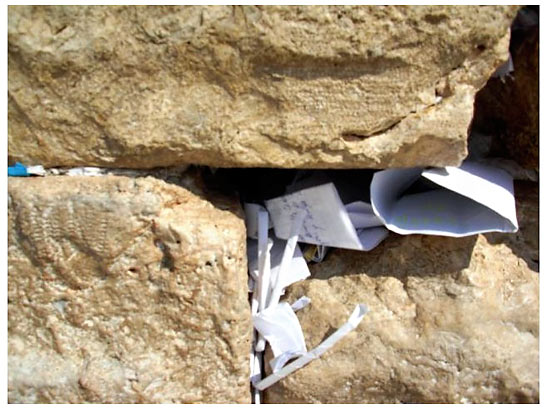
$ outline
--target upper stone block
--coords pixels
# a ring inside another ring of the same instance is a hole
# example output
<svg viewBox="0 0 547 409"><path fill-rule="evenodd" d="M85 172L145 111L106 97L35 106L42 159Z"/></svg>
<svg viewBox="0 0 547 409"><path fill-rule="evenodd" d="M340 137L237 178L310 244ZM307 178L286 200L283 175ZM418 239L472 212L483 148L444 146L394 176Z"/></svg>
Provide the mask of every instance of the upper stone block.
<svg viewBox="0 0 547 409"><path fill-rule="evenodd" d="M9 160L48 166L95 165L99 166L145 168L190 163L222 167L367 168L458 165L466 155L467 129L472 117L474 96L491 74L508 56L508 28L518 7L511 6L83 6L11 6L8 13L9 75Z"/></svg>

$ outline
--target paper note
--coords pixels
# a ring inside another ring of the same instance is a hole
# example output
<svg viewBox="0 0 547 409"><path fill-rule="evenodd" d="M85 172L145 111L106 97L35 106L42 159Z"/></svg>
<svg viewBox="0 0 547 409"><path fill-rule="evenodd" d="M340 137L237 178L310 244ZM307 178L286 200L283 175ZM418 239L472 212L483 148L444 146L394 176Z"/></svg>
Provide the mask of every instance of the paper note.
<svg viewBox="0 0 547 409"><path fill-rule="evenodd" d="M253 324L256 329L266 340L270 345L274 358L283 355L286 362L293 357L306 353L306 349L305 342L301 327L293 309L288 303L282 302L266 309L253 316ZM272 370L276 371L285 363L277 360Z"/></svg>
<svg viewBox="0 0 547 409"><path fill-rule="evenodd" d="M26 166L18 162L16 162L14 166L8 166L8 176L45 176L46 172L42 165Z"/></svg>
<svg viewBox="0 0 547 409"><path fill-rule="evenodd" d="M268 219L269 219L267 211L259 209L257 213L258 237L258 250L257 254L258 262L258 278L257 282L258 304L258 311L261 312L266 308L271 289L271 271L270 252L274 242L268 239ZM261 334L258 338L255 349L258 352L264 351L265 345L265 340Z"/></svg>
<svg viewBox="0 0 547 409"><path fill-rule="evenodd" d="M365 315L369 311L365 304L358 304L345 324L343 324L340 328L314 349L300 356L299 358L280 369L254 385L256 389L263 390L299 369L313 360L318 358L340 340L357 327Z"/></svg>
<svg viewBox="0 0 547 409"><path fill-rule="evenodd" d="M251 385L259 382L262 378L262 370L263 352L256 352L255 348L257 340L257 332L253 330L253 341L251 346L250 355L250 377ZM253 403L260 403L261 397L260 391L258 391L253 385L252 390L252 397Z"/></svg>
<svg viewBox="0 0 547 409"><path fill-rule="evenodd" d="M304 212L300 212L295 218L292 226L290 236L286 243L283 253L278 274L272 281L273 285L271 296L268 302L268 307L273 306L278 303L281 296L284 291L285 286L284 284L286 280L283 277L289 274L298 239L299 232L301 229L304 216Z"/></svg>
<svg viewBox="0 0 547 409"><path fill-rule="evenodd" d="M27 171L29 175L44 176L46 175L46 172L43 166L41 165L36 165L32 166L29 166L27 167Z"/></svg>
<svg viewBox="0 0 547 409"><path fill-rule="evenodd" d="M29 176L26 166L18 162L16 162L14 166L9 166L8 169L8 176L13 176L11 177L18 176Z"/></svg>
<svg viewBox="0 0 547 409"><path fill-rule="evenodd" d="M310 276L310 271L298 245L297 245L293 256L289 268L281 278L282 282L282 287L285 288L295 282L303 280ZM272 287L275 283L274 278L278 277L281 265L282 258L286 242L286 240L278 239L271 232L270 239L274 242L270 252L271 270L270 274L272 282ZM248 239L247 244L248 266L251 275L256 281L258 278L258 261L257 252L258 244L257 240L252 239Z"/></svg>
<svg viewBox="0 0 547 409"><path fill-rule="evenodd" d="M72 168L68 170L66 174L69 176L104 176L106 172L106 169L95 167L78 167L76 168Z"/></svg>
<svg viewBox="0 0 547 409"><path fill-rule="evenodd" d="M402 169L390 169L375 173L371 185L371 203L375 213L381 219L388 229L400 234L426 234L459 237L492 231L505 232L514 232L518 230L512 179L505 171L474 162L466 162L459 167L449 167L424 170L420 168Z"/></svg>
<svg viewBox="0 0 547 409"><path fill-rule="evenodd" d="M296 312L302 309L308 305L311 301L311 299L306 296L302 296L296 301L291 304L291 308Z"/></svg>
<svg viewBox="0 0 547 409"><path fill-rule="evenodd" d="M283 239L288 239L297 215L302 213L304 217L298 240L305 243L359 250L369 250L375 247L388 233L384 227L378 227L368 235L364 225L374 224L378 226L382 224L369 208L358 203L349 204L349 212L343 204L333 182L320 185L300 190L265 202L271 217L276 236ZM365 228L359 232L353 223L352 219ZM364 185L362 189L368 189Z"/></svg>
<svg viewBox="0 0 547 409"><path fill-rule="evenodd" d="M258 212L262 210L263 211L267 211L264 207L258 204L254 203L244 203L245 221L247 233L247 237L258 239ZM268 229L272 227L271 219L268 223Z"/></svg>
<svg viewBox="0 0 547 409"><path fill-rule="evenodd" d="M313 262L318 263L322 261L325 257L328 251L329 247L320 245L306 244L305 245L303 252L304 257L307 262Z"/></svg>
<svg viewBox="0 0 547 409"><path fill-rule="evenodd" d="M345 205L345 208L348 213L353 225L356 229L383 226L382 220L374 213L373 209L371 204L361 201L357 201Z"/></svg>

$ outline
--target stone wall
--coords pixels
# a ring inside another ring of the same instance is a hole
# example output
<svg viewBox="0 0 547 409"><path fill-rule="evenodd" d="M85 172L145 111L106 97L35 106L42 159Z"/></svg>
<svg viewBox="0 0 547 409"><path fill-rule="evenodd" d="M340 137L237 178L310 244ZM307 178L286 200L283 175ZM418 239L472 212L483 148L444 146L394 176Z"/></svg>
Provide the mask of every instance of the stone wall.
<svg viewBox="0 0 547 409"><path fill-rule="evenodd" d="M499 155L514 176L534 181L516 183L519 232L513 235L496 233L460 238L393 235L370 253L333 249L322 263L310 264L312 277L289 288L284 299L292 302L302 295L312 298L312 304L297 313L310 350L341 325L357 302L371 308L358 329L318 359L265 391L266 403L436 403L539 402L539 262L538 201L537 52L540 46L533 25L515 22L516 6L12 6L8 10L8 162L45 166L47 177L8 178L8 399L10 403L251 403L249 356L252 330L247 278L246 235L240 196L283 190L292 171L253 168L375 168L458 165L468 156L489 160ZM71 177L51 168L99 165L109 175ZM508 58L509 39L515 69L512 77L490 77Z"/></svg>

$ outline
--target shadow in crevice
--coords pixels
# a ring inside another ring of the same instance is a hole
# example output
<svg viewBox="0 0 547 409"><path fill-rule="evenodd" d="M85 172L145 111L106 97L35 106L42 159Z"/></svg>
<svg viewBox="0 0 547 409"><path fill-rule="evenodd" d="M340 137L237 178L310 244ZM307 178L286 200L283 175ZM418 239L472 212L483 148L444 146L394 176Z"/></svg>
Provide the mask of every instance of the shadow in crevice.
<svg viewBox="0 0 547 409"><path fill-rule="evenodd" d="M371 277L394 277L402 281L410 276L423 277L456 276L463 270L469 266L478 235L459 238L419 235L402 236L391 233L386 240L370 252L363 252L341 249L332 250L321 264L310 265L311 279L327 279L335 277L358 274L365 274Z"/></svg>
<svg viewBox="0 0 547 409"><path fill-rule="evenodd" d="M262 203L266 200L323 183L335 183L342 202L347 203L359 200L370 201L370 195L369 187L373 174L378 170L360 169L288 169L264 168L225 168L213 169L205 167L191 167L188 172L188 180L193 181L189 186L183 182L177 182L208 201L213 196L213 204L218 207L219 197L232 198L238 197L242 203Z"/></svg>
<svg viewBox="0 0 547 409"><path fill-rule="evenodd" d="M391 232L387 239L376 248L369 252L363 252L332 248L320 264L310 264L312 278L321 279L352 274L366 274L370 276L392 276L400 279L410 276L432 276L451 275L455 277L469 265L478 235L456 238L439 236L417 235L401 236ZM187 171L175 177L163 177L164 181L184 187L221 210L227 210L239 217L243 217L241 202L258 202L285 194L292 181L299 189L309 187L301 182L294 182L298 169L241 168L223 169L213 169L205 167L191 166ZM517 204L517 213L520 229L516 234L506 233L489 233L484 235L491 245L503 244L508 246L516 256L526 261L528 267L534 271L539 272L539 235L538 184L531 182L515 181L515 197ZM308 170L315 174L314 182L319 182L324 177L337 182L343 201L369 200L367 188L357 191L362 197L355 197L355 184L369 186L374 170L335 170L319 171Z"/></svg>
<svg viewBox="0 0 547 409"><path fill-rule="evenodd" d="M517 211L517 217L519 225L519 229L515 234L501 233L489 233L484 235L490 244L494 245L503 244L509 247L516 256L524 260L530 269L539 273L539 187L537 183L521 181L515 181L515 195Z"/></svg>
<svg viewBox="0 0 547 409"><path fill-rule="evenodd" d="M328 279L332 277L360 274L365 274L371 277L395 277L402 281L409 276L421 277L458 276L461 271L469 267L474 248L479 235L457 238L438 236L416 235L401 236L391 232L387 239L376 248L369 252L363 252L341 249L332 249L320 264L310 264L311 279ZM539 272L539 207L538 183L515 181L515 195L519 228L518 233L488 233L483 235L490 245L506 244L516 256L525 261L532 271Z"/></svg>

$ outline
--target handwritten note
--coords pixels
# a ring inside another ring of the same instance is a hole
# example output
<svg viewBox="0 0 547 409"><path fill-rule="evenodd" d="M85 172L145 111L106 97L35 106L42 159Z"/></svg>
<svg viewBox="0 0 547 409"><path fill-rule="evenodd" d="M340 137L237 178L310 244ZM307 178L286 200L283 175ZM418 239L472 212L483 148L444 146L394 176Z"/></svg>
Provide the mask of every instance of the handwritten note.
<svg viewBox="0 0 547 409"><path fill-rule="evenodd" d="M387 236L387 230L381 226L383 222L374 215L372 207L367 207L365 202L348 204L349 210L342 202L334 184L326 183L266 201L265 205L271 217L276 236L283 239L288 239L291 228L298 214L304 213L304 217L298 240L305 243L359 250L369 250L373 248Z"/></svg>

